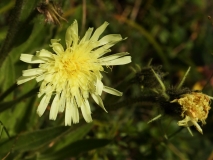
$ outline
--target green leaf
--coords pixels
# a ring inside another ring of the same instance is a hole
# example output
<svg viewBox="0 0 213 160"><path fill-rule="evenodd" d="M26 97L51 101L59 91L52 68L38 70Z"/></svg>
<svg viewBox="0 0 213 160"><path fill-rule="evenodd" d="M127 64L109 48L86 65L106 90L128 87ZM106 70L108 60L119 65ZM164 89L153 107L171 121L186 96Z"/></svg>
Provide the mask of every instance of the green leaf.
<svg viewBox="0 0 213 160"><path fill-rule="evenodd" d="M0 93L2 93L6 90L14 83L15 79L15 71L14 71L15 69L13 64L13 60L12 57L9 56L5 61L5 62L0 69L0 76L1 74L0 79ZM5 99L7 100L12 100L13 98L13 94L12 94Z"/></svg>
<svg viewBox="0 0 213 160"><path fill-rule="evenodd" d="M86 140L81 140L77 141L62 149L56 152L44 155L39 155L37 158L37 160L59 160L66 159L77 156L78 155L81 153L85 152L102 147L106 146L107 145L112 141L108 139L84 139Z"/></svg>
<svg viewBox="0 0 213 160"><path fill-rule="evenodd" d="M52 147L51 152L54 151L60 150L61 149L78 140L84 137L91 129L93 125L93 123L86 123L76 128L61 139L60 140L57 144ZM45 153L47 153L46 151Z"/></svg>
<svg viewBox="0 0 213 160"><path fill-rule="evenodd" d="M56 138L62 134L70 128L71 127L67 127L61 126L59 127L55 127L37 131L33 132L30 132L18 135L19 136L15 136L8 140L4 139L1 141L4 141L0 143L0 145L1 151L0 149L1 154L4 154L10 151L11 148L14 151L27 151L35 149L49 143Z"/></svg>

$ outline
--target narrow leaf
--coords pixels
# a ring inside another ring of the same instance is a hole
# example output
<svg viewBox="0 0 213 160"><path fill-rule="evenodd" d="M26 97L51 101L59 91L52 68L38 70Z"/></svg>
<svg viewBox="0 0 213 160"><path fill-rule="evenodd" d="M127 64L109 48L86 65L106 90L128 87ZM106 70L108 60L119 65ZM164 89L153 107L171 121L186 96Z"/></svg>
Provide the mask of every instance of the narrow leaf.
<svg viewBox="0 0 213 160"><path fill-rule="evenodd" d="M55 127L37 131L33 132L30 132L18 135L19 136L15 136L8 140L5 140L3 139L0 144L1 152L2 153L6 153L10 151L11 149L14 151L27 151L35 149L41 146L49 143L56 138L62 134L70 128L68 127L61 126L59 127Z"/></svg>
<svg viewBox="0 0 213 160"><path fill-rule="evenodd" d="M108 139L84 139L86 140L81 140L77 141L62 149L58 151L51 154L41 155L38 156L37 160L53 160L66 159L77 156L78 155L81 153L85 152L102 147L106 146L107 145L112 141Z"/></svg>

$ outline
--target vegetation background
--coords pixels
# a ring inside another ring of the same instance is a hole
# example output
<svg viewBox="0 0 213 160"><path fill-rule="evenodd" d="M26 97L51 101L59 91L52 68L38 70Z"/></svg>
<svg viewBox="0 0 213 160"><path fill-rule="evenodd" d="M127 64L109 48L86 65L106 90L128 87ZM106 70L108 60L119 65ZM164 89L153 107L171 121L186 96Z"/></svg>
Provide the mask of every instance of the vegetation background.
<svg viewBox="0 0 213 160"><path fill-rule="evenodd" d="M132 83L131 79L135 76L132 70L136 64L142 67L146 66L149 60L153 58L152 65L162 65L162 70L169 73L165 78L165 83L169 86L175 86L182 78L188 67L192 67L183 86L196 90L200 90L204 93L213 96L212 88L213 80L209 80L212 73L213 63L213 29L211 17L213 13L213 1L207 0L195 0L189 1L173 0L163 0L159 1L149 0L60 0L53 1L63 10L63 16L68 22L61 20L60 25L45 22L45 16L37 11L37 6L45 1L35 0L0 0L0 7L0 110L0 158L11 160L21 159L36 160L101 159L105 160L110 159L122 160L153 159L160 160L191 159L195 160L208 159L213 159L213 113L211 109L206 125L202 126L204 134L202 135L192 126L193 137L189 134L186 128L180 128L177 124L178 118L168 115L155 122L147 124L149 120L161 113L159 106L151 101L143 101L140 86ZM16 80L29 65L20 61L19 58L21 53L33 53L44 48L52 51L49 46L51 38L60 38L64 44L64 36L67 28L75 18L78 22L80 35L83 36L88 27L98 27L106 20L110 23L103 35L115 33L129 38L113 47L112 54L121 51L128 51L132 57L132 63L124 66L116 66L111 69L107 69L103 81L109 86L124 92L124 96L120 98L109 95L103 95L104 102L108 113L106 113L91 102L93 113L93 123L88 124L83 120L79 124L64 128L64 113L60 114L55 122L48 120L49 110L41 117L36 114L36 110L39 103L37 96L38 86L34 80L20 86L16 86Z"/></svg>

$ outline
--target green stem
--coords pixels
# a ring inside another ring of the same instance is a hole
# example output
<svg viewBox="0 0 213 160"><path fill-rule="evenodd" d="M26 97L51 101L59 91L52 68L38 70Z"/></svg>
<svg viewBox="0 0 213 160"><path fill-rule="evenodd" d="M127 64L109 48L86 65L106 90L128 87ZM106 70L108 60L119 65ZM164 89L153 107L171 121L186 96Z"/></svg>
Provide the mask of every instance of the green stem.
<svg viewBox="0 0 213 160"><path fill-rule="evenodd" d="M186 78L191 68L192 67L189 67L181 81L177 87L177 89L180 89L185 81Z"/></svg>
<svg viewBox="0 0 213 160"><path fill-rule="evenodd" d="M12 101L0 103L0 112L4 112L2 111L9 109L15 105L16 104L25 99L37 94L39 88L38 87L36 88L31 90L22 96Z"/></svg>
<svg viewBox="0 0 213 160"><path fill-rule="evenodd" d="M16 34L18 30L19 22L19 18L21 14L22 7L24 2L24 0L16 0L15 6L12 12L11 11L10 19L10 23L9 28L7 34L7 35L3 44L0 51L0 67L1 67L4 61L8 55L10 51Z"/></svg>
<svg viewBox="0 0 213 160"><path fill-rule="evenodd" d="M13 1L15 0L11 1L6 5L1 8L0 9L0 14L2 14L10 10L14 5L15 1Z"/></svg>
<svg viewBox="0 0 213 160"><path fill-rule="evenodd" d="M2 122L0 120L0 124L2 128L2 129L0 133L0 138L1 140L1 136L3 132L4 129L7 135L9 139L10 137L10 136L8 131Z"/></svg>
<svg viewBox="0 0 213 160"><path fill-rule="evenodd" d="M18 83L14 83L11 87L6 90L1 96L0 94L0 101L1 101L5 98L12 92L16 89L18 85L16 84Z"/></svg>

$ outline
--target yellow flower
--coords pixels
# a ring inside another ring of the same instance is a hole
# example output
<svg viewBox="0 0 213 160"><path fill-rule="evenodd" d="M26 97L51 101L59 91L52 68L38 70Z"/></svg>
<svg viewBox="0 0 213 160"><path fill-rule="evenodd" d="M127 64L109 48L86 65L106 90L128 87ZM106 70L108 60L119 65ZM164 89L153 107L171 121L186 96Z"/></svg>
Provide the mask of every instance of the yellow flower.
<svg viewBox="0 0 213 160"><path fill-rule="evenodd" d="M76 19L71 26L67 29L65 37L66 49L64 49L57 39L52 39L50 45L55 53L53 53L44 49L37 51L36 55L25 54L21 54L20 60L24 61L24 62L33 64L38 63L40 64L38 68L24 70L22 76L17 80L17 84L21 84L35 78L38 83L42 81L38 97L42 97L36 113L42 116L52 96L54 96L50 111L49 119L55 120L57 116L58 112L63 112L65 109L65 125L69 125L79 122L79 114L78 109L81 109L82 114L87 123L92 121L90 106L88 100L90 94L96 103L105 110L101 97L102 91L118 96L122 96L122 93L112 88L103 85L101 72L104 71L103 65L104 66L123 65L131 62L131 57L126 55L130 53L124 52L118 53L107 56L103 56L112 50L108 49L123 39L119 34L113 34L107 35L100 39L99 38L107 26L108 22L104 22L100 27L96 29L92 36L93 28L89 28L83 38L79 42L78 29L78 24Z"/></svg>
<svg viewBox="0 0 213 160"><path fill-rule="evenodd" d="M202 122L200 123L205 124L207 123L205 121L208 116L209 110L211 109L210 104L211 97L202 93L197 92L193 92L189 94L184 94L181 98L173 100L172 102L177 102L181 105L182 111L181 116L185 118L177 123L180 126L189 127L193 125L195 126L198 131L202 134L203 133L201 128L198 122Z"/></svg>

